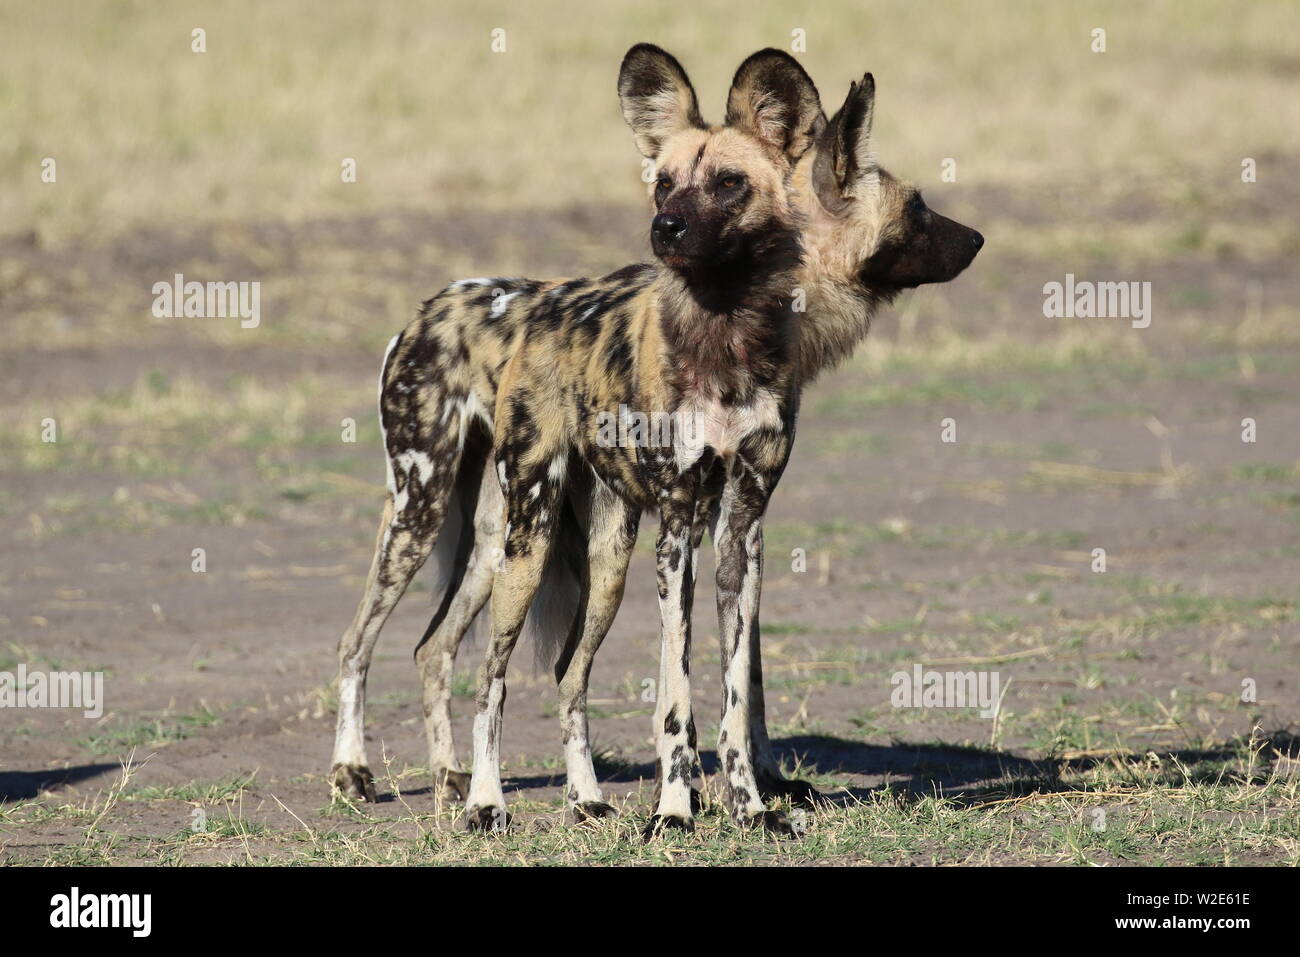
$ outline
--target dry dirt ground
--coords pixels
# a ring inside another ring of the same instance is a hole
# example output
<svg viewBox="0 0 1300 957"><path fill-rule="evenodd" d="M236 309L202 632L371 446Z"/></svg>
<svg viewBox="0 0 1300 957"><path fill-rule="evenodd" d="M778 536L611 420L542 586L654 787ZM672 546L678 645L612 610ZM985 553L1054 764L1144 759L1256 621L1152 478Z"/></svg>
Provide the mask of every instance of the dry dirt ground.
<svg viewBox="0 0 1300 957"><path fill-rule="evenodd" d="M331 803L327 777L333 729L335 645L358 600L381 503L383 470L372 399L382 346L416 302L454 276L448 262L510 263L539 276L614 265L644 254L642 211L598 208L546 213L400 216L158 230L49 246L39 233L5 239L0 303L27 344L0 357L0 390L6 409L0 465L0 668L105 671L106 709L97 721L57 709L0 712L0 861L31 862L692 862L1295 863L1300 860L1295 727L1300 715L1296 569L1300 568L1300 344L1288 306L1300 291L1291 259L1256 260L1229 249L1173 248L1130 278L1107 249L1092 250L1075 270L1154 283L1154 324L1043 319L1041 284L1068 271L1050 256L998 251L998 229L968 275L946 288L917 291L883 317L857 359L809 390L794 458L769 513L763 615L770 720L782 757L833 799L807 815L808 837L784 844L736 831L710 808L697 835L644 846L636 836L650 804L650 711L643 684L657 673L657 618L646 519L622 611L593 670L591 703L600 770L623 821L579 833L565 822L553 681L522 647L512 667L503 756L516 830L505 838L466 837L429 790L413 647L432 609L426 586L410 592L383 633L370 679L369 750L382 795L373 807ZM153 320L150 285L176 271L263 280L262 327L240 331L233 320ZM890 675L917 665L998 673L1005 693L996 722L971 710L891 708ZM719 678L708 550L696 607L696 705L706 772L713 768ZM977 225L1051 218L1046 199L967 193L954 212ZM460 754L468 756L472 678L481 644L462 649L455 713ZM1093 213L1147 222L1139 202ZM60 423L57 443L39 441L45 416ZM1257 422L1258 441L1242 442L1242 419ZM357 442L341 441L347 417L357 420ZM957 441L941 442L941 420L951 417ZM205 549L206 571L192 571L193 549Z"/></svg>

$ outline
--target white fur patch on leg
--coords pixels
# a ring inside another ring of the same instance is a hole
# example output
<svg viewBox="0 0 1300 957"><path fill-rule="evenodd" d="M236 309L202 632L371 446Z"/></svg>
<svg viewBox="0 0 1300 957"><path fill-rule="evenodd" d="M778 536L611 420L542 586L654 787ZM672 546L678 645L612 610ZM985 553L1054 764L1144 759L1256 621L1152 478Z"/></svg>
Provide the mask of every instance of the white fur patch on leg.
<svg viewBox="0 0 1300 957"><path fill-rule="evenodd" d="M333 763L348 766L363 766L367 765L364 742L364 688L360 676L354 673L346 673L340 678L338 716Z"/></svg>
<svg viewBox="0 0 1300 957"><path fill-rule="evenodd" d="M467 806L471 809L490 807L504 807L505 801L500 778L500 739L505 692L505 683L503 679L493 678L490 683L486 708L476 714L473 726L474 763Z"/></svg>

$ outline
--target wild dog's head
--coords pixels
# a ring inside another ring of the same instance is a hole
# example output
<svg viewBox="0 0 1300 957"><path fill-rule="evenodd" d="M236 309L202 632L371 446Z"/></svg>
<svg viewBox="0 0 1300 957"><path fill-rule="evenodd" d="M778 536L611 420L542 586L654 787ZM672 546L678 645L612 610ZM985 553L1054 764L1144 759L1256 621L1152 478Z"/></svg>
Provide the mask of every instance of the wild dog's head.
<svg viewBox="0 0 1300 957"><path fill-rule="evenodd" d="M973 260L985 241L980 233L928 209L918 190L890 175L877 164L869 147L876 89L872 75L866 73L861 82L852 84L845 102L817 137L815 148L800 165L796 179L808 216L805 235L816 269L827 270L831 278L852 281L879 300L890 300L902 289L954 280Z"/></svg>
<svg viewBox="0 0 1300 957"><path fill-rule="evenodd" d="M794 164L810 146L825 120L813 82L793 58L777 50L764 50L751 56L738 69L729 94L725 126L709 127L700 116L696 95L682 67L670 54L650 44L633 46L624 59L618 83L624 117L632 128L640 152L654 162L656 175L651 192L655 208L651 236L654 253L669 268L689 281L716 282L719 274L752 275L795 265L799 258L798 222L786 189Z"/></svg>

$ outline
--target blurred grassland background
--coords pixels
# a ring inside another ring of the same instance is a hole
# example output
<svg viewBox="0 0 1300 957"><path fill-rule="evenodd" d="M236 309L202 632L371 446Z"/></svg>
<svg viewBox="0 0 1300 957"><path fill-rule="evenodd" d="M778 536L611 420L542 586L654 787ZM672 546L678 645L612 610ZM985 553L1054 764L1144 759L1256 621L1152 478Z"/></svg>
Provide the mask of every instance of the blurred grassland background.
<svg viewBox="0 0 1300 957"><path fill-rule="evenodd" d="M645 255L641 163L619 111L614 84L621 55L636 40L659 42L684 61L710 120L720 119L729 78L742 57L766 44L789 48L796 28L806 35L805 63L832 113L853 79L873 70L879 87L875 145L885 167L925 188L936 208L977 225L991 241L973 278L994 300L975 333L1020 326L1005 292L1042 286L1023 279L1025 260L1137 270L1177 260L1190 284L1163 301L1166 306L1204 303L1207 266L1228 258L1257 262L1264 273L1300 254L1291 171L1298 155L1300 50L1293 3L912 3L559 3L393 2L380 4L69 2L6 2L0 12L0 242L9 241L0 272L5 332L0 353L103 344L124 331L175 339L178 330L139 319L149 283L187 267L206 278L262 278L265 313L278 317L253 336L219 323L189 324L184 335L233 347L324 342L381 345L421 297L458 275L596 272ZM1240 183L1240 163L1248 155L1260 164L1259 184ZM58 184L39 180L45 156L57 160ZM357 183L340 182L342 159L358 161ZM941 163L957 160L957 183L940 182ZM191 52L193 28L206 30L206 53ZM1095 27L1106 29L1106 53L1090 50ZM505 29L506 52L491 52L495 28ZM943 314L946 290L923 292Z"/></svg>

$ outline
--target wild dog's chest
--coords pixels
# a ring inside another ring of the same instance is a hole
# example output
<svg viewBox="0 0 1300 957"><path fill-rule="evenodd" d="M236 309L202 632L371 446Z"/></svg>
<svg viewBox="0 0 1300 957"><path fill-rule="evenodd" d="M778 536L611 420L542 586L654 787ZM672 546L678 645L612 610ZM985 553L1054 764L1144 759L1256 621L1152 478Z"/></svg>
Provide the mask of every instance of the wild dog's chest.
<svg viewBox="0 0 1300 957"><path fill-rule="evenodd" d="M724 461L732 458L747 438L761 430L778 429L782 426L781 408L777 396L769 389L758 389L747 402L725 402L715 396L699 394L685 396L674 412L674 434L673 451L677 467L683 471L695 465L707 448Z"/></svg>
<svg viewBox="0 0 1300 957"><path fill-rule="evenodd" d="M679 469L693 466L707 448L724 461L734 456L748 437L759 431L778 429L783 425L781 396L789 380L791 330L783 309L739 314L724 320L707 316L694 323L670 323L668 329L672 389L679 397L673 416L679 435L673 446Z"/></svg>

